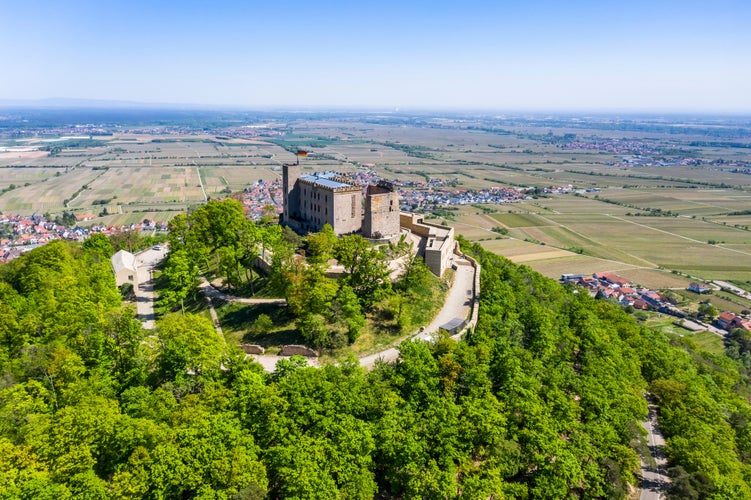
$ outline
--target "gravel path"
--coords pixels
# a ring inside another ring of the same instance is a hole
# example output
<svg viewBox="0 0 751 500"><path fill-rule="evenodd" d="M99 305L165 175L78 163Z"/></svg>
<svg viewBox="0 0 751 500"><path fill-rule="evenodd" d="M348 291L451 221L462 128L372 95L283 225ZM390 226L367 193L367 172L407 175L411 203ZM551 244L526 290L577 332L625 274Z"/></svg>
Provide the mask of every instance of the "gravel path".
<svg viewBox="0 0 751 500"><path fill-rule="evenodd" d="M642 422L642 426L647 430L648 445L653 461L654 465L647 464L643 457L641 462L642 480L642 487L640 500L657 500L665 498L665 493L671 480L667 474L667 460L664 452L665 442L664 438L660 431L657 419L657 408L652 399L648 396L647 398L649 410L647 422Z"/></svg>
<svg viewBox="0 0 751 500"><path fill-rule="evenodd" d="M464 259L454 258L453 262L457 267L453 283L447 294L443 307L431 322L420 331L416 332L411 338L417 340L430 341L442 325L455 318L466 319L469 315L474 294L478 292L474 290L474 269L468 261ZM286 299L241 298L229 295L218 290L205 279L201 277L200 290L210 301L217 300L247 304L255 304L268 303L282 305L286 305ZM360 358L360 365L369 369L373 367L378 360L389 362L396 360L400 354L396 347L392 347L380 352ZM288 359L288 357L272 355L249 355L262 365L265 371L270 372L274 371L277 362L281 359ZM219 333L221 333L221 327L215 312L211 306L212 317ZM320 365L317 358L307 358L308 365L319 367Z"/></svg>
<svg viewBox="0 0 751 500"><path fill-rule="evenodd" d="M153 281L151 275L152 269L168 254L168 248L165 245L158 250L152 248L136 254L136 262L138 285L134 290L136 297L136 306L137 318L142 321L142 327L145 329L154 329L155 325L155 317L153 307L155 297Z"/></svg>

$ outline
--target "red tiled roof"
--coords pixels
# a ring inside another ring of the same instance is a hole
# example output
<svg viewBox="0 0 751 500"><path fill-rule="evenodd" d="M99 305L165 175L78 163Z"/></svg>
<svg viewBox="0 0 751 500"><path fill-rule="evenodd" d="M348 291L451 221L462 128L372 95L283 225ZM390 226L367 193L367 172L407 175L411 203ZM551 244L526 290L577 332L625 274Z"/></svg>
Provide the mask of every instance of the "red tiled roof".
<svg viewBox="0 0 751 500"><path fill-rule="evenodd" d="M730 323L736 319L736 315L733 313L728 311L724 311L718 316L718 320L721 321L725 322Z"/></svg>

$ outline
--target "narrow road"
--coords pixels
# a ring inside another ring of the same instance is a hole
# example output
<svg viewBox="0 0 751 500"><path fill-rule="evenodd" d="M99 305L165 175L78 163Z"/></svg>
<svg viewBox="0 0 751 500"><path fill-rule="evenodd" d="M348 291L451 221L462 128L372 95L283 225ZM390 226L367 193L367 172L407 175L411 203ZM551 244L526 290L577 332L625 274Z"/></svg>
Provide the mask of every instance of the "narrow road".
<svg viewBox="0 0 751 500"><path fill-rule="evenodd" d="M153 307L155 297L153 280L152 279L152 269L168 254L168 247L162 246L160 250L149 249L136 254L137 281L138 285L134 290L136 297L136 307L137 317L142 323L142 327L149 330L155 328L155 317Z"/></svg>
<svg viewBox="0 0 751 500"><path fill-rule="evenodd" d="M415 340L430 341L442 325L455 318L466 319L469 315L474 296L478 291L474 289L474 269L467 260L454 257L454 262L457 266L453 283L447 294L442 308L429 325L414 334L411 338ZM213 287L205 278L201 277L199 288L209 301L210 313L219 334L221 334L221 327L212 303L215 299L246 304L257 304L268 303L281 305L286 305L286 299L243 298L227 295ZM396 360L400 354L396 347L392 347L380 352L360 358L360 365L369 369L373 367L378 360L389 362ZM274 372L277 361L289 358L285 356L267 355L249 355L262 365L267 372ZM318 358L306 358L309 365L319 367Z"/></svg>
<svg viewBox="0 0 751 500"><path fill-rule="evenodd" d="M207 196L201 176L200 169L197 165L196 168L196 172L198 176L200 188L201 188L204 199L204 202L207 202L208 199Z"/></svg>
<svg viewBox="0 0 751 500"><path fill-rule="evenodd" d="M228 302L234 302L244 304L276 304L282 306L287 304L286 299L282 298L246 298L233 296L220 291L203 277L200 278L199 290L208 298L214 300L222 300Z"/></svg>
<svg viewBox="0 0 751 500"><path fill-rule="evenodd" d="M455 318L467 319L475 292L474 287L474 269L467 260L454 258L457 268L451 289L447 293L443 307L431 322L422 331L415 334L411 339L424 341L432 339L434 334L438 332L440 326ZM396 360L400 354L398 348L392 347L381 352L360 358L361 367L372 368L378 360L389 362ZM467 291L472 291L471 296Z"/></svg>
<svg viewBox="0 0 751 500"><path fill-rule="evenodd" d="M665 441L659 429L657 418L657 408L652 398L647 396L648 407L649 411L647 421L641 423L647 431L648 446L652 460L646 460L643 456L641 461L642 481L642 487L640 500L657 500L665 498L665 494L670 482L669 476L667 474L667 460L664 451Z"/></svg>
<svg viewBox="0 0 751 500"><path fill-rule="evenodd" d="M209 309L210 316L214 324L217 334L224 340L223 330L220 323L218 316L215 309L211 297L206 297Z"/></svg>
<svg viewBox="0 0 751 500"><path fill-rule="evenodd" d="M751 293L748 292L728 282L715 280L713 283L722 289L725 288L729 290L733 293L741 297L751 300Z"/></svg>

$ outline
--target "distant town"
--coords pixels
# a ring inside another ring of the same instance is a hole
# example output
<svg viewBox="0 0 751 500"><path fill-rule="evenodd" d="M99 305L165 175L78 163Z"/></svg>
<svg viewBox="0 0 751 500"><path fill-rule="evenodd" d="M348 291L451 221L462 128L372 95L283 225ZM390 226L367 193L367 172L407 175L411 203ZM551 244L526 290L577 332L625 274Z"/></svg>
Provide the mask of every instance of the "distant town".
<svg viewBox="0 0 751 500"><path fill-rule="evenodd" d="M590 276L581 274L563 274L560 279L560 283L577 285L586 289L592 297L614 301L623 307L631 307L635 310L648 310L668 314L681 319L681 326L693 331L706 330L710 329L716 333L718 328L727 332L737 328L741 328L751 332L751 318L728 311L722 311L714 318L701 318L695 317L693 322L684 320L690 315L685 311L679 309L659 293L647 288L637 287L628 280L613 273L607 272L599 272ZM703 283L691 282L687 288L689 291L701 294L711 293L713 288ZM710 324L703 324L701 319L709 319ZM712 323L716 328L711 328Z"/></svg>

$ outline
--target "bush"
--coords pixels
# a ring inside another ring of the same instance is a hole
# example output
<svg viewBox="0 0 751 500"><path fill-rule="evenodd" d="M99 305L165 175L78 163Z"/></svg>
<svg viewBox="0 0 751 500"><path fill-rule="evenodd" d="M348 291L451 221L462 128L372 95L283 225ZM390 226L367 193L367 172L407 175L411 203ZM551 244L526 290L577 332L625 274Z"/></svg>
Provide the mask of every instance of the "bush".
<svg viewBox="0 0 751 500"><path fill-rule="evenodd" d="M263 334L270 332L273 328L274 324L270 317L266 314L260 314L253 323L251 327L251 332L256 335Z"/></svg>
<svg viewBox="0 0 751 500"><path fill-rule="evenodd" d="M130 300L136 297L135 296L134 287L132 283L123 283L119 288L120 294L126 299Z"/></svg>

